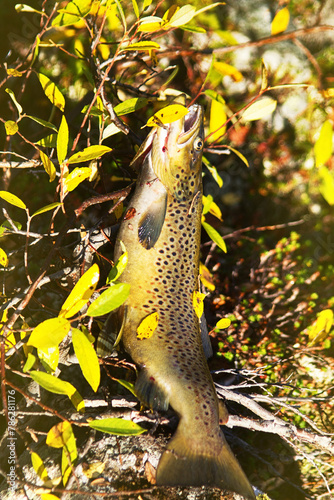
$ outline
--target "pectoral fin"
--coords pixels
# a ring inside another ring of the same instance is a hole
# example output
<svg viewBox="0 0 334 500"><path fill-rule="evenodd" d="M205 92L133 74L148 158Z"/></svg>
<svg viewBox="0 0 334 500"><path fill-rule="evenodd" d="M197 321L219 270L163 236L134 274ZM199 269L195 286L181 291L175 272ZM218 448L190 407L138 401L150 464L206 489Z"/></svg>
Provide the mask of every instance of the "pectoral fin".
<svg viewBox="0 0 334 500"><path fill-rule="evenodd" d="M165 220L167 205L167 191L159 196L159 199L151 203L140 219L138 229L138 235L139 241L142 245L142 246L148 250L153 248L159 237Z"/></svg>
<svg viewBox="0 0 334 500"><path fill-rule="evenodd" d="M135 385L135 389L138 399L145 405L153 410L162 411L167 411L169 404L169 400L168 396L159 386L155 381L154 377L150 376L146 369L142 369L139 374Z"/></svg>

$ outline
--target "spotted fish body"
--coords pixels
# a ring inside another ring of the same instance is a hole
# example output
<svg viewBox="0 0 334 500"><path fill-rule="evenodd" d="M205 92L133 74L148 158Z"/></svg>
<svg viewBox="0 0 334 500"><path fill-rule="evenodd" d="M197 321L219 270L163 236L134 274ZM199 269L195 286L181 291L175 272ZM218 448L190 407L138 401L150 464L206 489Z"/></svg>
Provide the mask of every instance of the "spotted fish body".
<svg viewBox="0 0 334 500"><path fill-rule="evenodd" d="M122 253L121 242L125 245L129 255L128 264L121 277L121 281L131 284L130 296L120 312L123 316L123 345L140 369L135 388L140 401L154 410L166 410L170 404L180 417L178 428L162 456L157 469L157 485L186 485L191 486L212 485L240 493L246 498L255 499L253 491L243 471L228 446L219 426L219 404L202 345L200 323L193 306L193 292L198 289L198 283L202 198L201 162L203 141L202 108L193 104L186 116L173 123L153 129L136 158L143 161L135 192L119 232L116 244L115 259ZM137 328L145 317L154 312L159 312L158 326L151 337L140 340L137 335Z"/></svg>

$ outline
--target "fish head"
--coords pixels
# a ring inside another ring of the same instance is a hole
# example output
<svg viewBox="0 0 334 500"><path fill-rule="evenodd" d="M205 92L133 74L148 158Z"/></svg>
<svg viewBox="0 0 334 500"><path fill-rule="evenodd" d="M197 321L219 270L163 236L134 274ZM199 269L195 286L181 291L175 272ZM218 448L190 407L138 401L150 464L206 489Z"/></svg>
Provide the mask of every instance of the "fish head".
<svg viewBox="0 0 334 500"><path fill-rule="evenodd" d="M198 191L201 181L202 154L204 141L203 116L203 111L201 106L195 104L190 106L186 115L174 122L157 127L152 144L152 155L151 157L153 170L166 189L173 197L179 201L184 201L193 197Z"/></svg>

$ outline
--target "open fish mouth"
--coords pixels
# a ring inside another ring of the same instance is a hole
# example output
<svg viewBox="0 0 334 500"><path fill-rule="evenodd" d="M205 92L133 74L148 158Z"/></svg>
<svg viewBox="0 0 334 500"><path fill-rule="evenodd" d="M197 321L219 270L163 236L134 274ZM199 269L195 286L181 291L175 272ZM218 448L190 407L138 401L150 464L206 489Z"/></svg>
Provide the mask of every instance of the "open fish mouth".
<svg viewBox="0 0 334 500"><path fill-rule="evenodd" d="M202 121L202 110L201 106L197 105L193 105L189 107L187 115L185 115L183 123L183 132L181 132L176 142L180 145L185 144L188 140L192 138L199 133Z"/></svg>

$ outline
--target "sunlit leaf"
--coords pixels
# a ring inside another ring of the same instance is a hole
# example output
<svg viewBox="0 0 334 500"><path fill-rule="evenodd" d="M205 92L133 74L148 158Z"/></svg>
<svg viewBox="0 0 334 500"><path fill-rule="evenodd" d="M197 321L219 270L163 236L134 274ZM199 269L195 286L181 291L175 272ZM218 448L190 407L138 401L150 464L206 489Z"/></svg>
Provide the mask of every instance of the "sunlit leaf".
<svg viewBox="0 0 334 500"><path fill-rule="evenodd" d="M47 98L51 101L51 103L57 107L62 111L64 111L65 105L65 101L64 97L56 85L45 75L39 72L37 75Z"/></svg>
<svg viewBox="0 0 334 500"><path fill-rule="evenodd" d="M67 155L69 139L69 132L68 125L64 114L62 118L57 137L57 157L60 165L62 164L65 159Z"/></svg>
<svg viewBox="0 0 334 500"><path fill-rule="evenodd" d="M68 435L67 434L67 439L62 449L61 469L62 475L62 479L64 486L66 485L70 476L72 472L73 465L75 464L78 454L76 444L76 440L73 431Z"/></svg>
<svg viewBox="0 0 334 500"><path fill-rule="evenodd" d="M139 10L138 5L136 0L132 0L133 9L136 17L138 20L140 13L139 15Z"/></svg>
<svg viewBox="0 0 334 500"><path fill-rule="evenodd" d="M142 18L140 24L138 28L138 31L143 32L154 32L160 30L165 23L166 22L162 20L162 18L155 16L147 16L149 17Z"/></svg>
<svg viewBox="0 0 334 500"><path fill-rule="evenodd" d="M143 42L139 42L133 43L127 46L122 48L123 51L130 51L128 50L137 51L148 51L153 49L158 50L156 49L160 49L160 45L158 43L151 41L141 41Z"/></svg>
<svg viewBox="0 0 334 500"><path fill-rule="evenodd" d="M325 309L318 314L318 318L313 324L309 332L309 338L311 345L313 345L326 339L330 333L333 324L333 320L334 316L332 309Z"/></svg>
<svg viewBox="0 0 334 500"><path fill-rule="evenodd" d="M140 426L132 421L118 418L106 418L108 419L95 420L87 423L90 427L96 430L110 434L119 435L137 435L141 434L147 431Z"/></svg>
<svg viewBox="0 0 334 500"><path fill-rule="evenodd" d="M137 338L140 340L147 339L151 337L156 329L158 324L159 319L159 315L158 312L153 312L144 318L141 322L137 328Z"/></svg>
<svg viewBox="0 0 334 500"><path fill-rule="evenodd" d="M89 178L90 178L92 171L91 167L77 167L65 178L64 183L64 191L67 192L73 191L77 186L85 180Z"/></svg>
<svg viewBox="0 0 334 500"><path fill-rule="evenodd" d="M333 149L333 128L332 124L330 120L326 120L321 127L319 136L315 143L314 148L315 157L316 163L316 167L323 165L331 158Z"/></svg>
<svg viewBox="0 0 334 500"><path fill-rule="evenodd" d="M206 167L209 171L213 178L221 189L222 185L223 187L223 181L218 172L215 166L211 165L207 158L203 156L202 159L202 160Z"/></svg>
<svg viewBox="0 0 334 500"><path fill-rule="evenodd" d="M71 326L68 320L64 318L57 317L48 319L40 323L32 332L27 343L27 344L43 350L54 347L58 346L69 332Z"/></svg>
<svg viewBox="0 0 334 500"><path fill-rule="evenodd" d="M23 373L26 373L32 369L37 360L37 356L34 355L30 352L28 352L26 356L27 356L27 359L25 364L23 368Z"/></svg>
<svg viewBox="0 0 334 500"><path fill-rule="evenodd" d="M95 392L96 392L99 386L100 382L100 368L96 352L91 342L83 332L76 328L72 328L72 340L75 353L79 362L80 367L85 378Z"/></svg>
<svg viewBox="0 0 334 500"><path fill-rule="evenodd" d="M43 349L37 349L37 353L39 358L43 363L43 366L49 371L55 372L56 368L58 367L59 359L59 348L57 347L49 347L51 348Z"/></svg>
<svg viewBox="0 0 334 500"><path fill-rule="evenodd" d="M202 225L205 230L213 242L226 253L227 251L226 245L223 238L211 225L204 221L202 221Z"/></svg>
<svg viewBox="0 0 334 500"><path fill-rule="evenodd" d="M48 473L43 461L40 456L36 453L35 452L31 452L31 461L34 469L36 473L44 482L49 480L49 478Z"/></svg>
<svg viewBox="0 0 334 500"><path fill-rule="evenodd" d="M179 104L173 104L164 108L153 115L147 122L146 126L159 126L177 121L188 113L188 109L184 106Z"/></svg>
<svg viewBox="0 0 334 500"><path fill-rule="evenodd" d="M206 266L201 262L200 261L199 269L200 279L202 283L208 290L213 291L215 290L215 286L213 282L213 278L210 272Z"/></svg>
<svg viewBox="0 0 334 500"><path fill-rule="evenodd" d="M25 4L20 3L15 5L15 9L18 13L23 12L37 13L41 15L43 15L45 14L41 11L37 10L30 6Z"/></svg>
<svg viewBox="0 0 334 500"><path fill-rule="evenodd" d="M204 310L204 304L205 294L195 290L192 295L193 305L194 309L196 314L199 319L202 317Z"/></svg>
<svg viewBox="0 0 334 500"><path fill-rule="evenodd" d="M114 107L114 112L119 116L125 115L133 112L136 110L140 109L145 106L148 102L149 101L145 98L130 98Z"/></svg>
<svg viewBox="0 0 334 500"><path fill-rule="evenodd" d="M5 90L10 96L12 100L18 111L18 112L20 116L23 110L22 107L17 101L14 93L11 89L7 88Z"/></svg>
<svg viewBox="0 0 334 500"><path fill-rule="evenodd" d="M170 19L168 23L170 26L174 27L178 27L186 24L191 21L191 20L194 16L196 9L194 6L190 5L185 5L178 9L175 13Z"/></svg>
<svg viewBox="0 0 334 500"><path fill-rule="evenodd" d="M84 410L84 402L81 396L73 385L66 381L64 381L50 374L38 371L31 371L30 375L34 381L38 383L43 388L53 393L67 395L76 409L80 412Z"/></svg>
<svg viewBox="0 0 334 500"><path fill-rule="evenodd" d="M5 125L6 134L10 136L13 135L14 135L18 132L19 128L18 124L14 121L10 120L6 121L5 120L4 127Z"/></svg>
<svg viewBox="0 0 334 500"><path fill-rule="evenodd" d="M4 199L7 202L17 207L25 210L27 208L23 201L15 195L9 192L5 191L0 191L0 198Z"/></svg>
<svg viewBox="0 0 334 500"><path fill-rule="evenodd" d="M19 77L23 76L23 72L21 72L14 68L7 68L6 71L9 76L18 77Z"/></svg>
<svg viewBox="0 0 334 500"><path fill-rule="evenodd" d="M41 151L39 151L40 157L42 161L44 168L46 172L49 176L49 181L52 182L56 177L56 169L53 163L45 153Z"/></svg>
<svg viewBox="0 0 334 500"><path fill-rule="evenodd" d="M220 74L223 76L230 76L233 80L237 82L242 81L243 77L242 73L233 66L223 62L217 61L216 60L213 64L214 69Z"/></svg>
<svg viewBox="0 0 334 500"><path fill-rule="evenodd" d="M59 314L59 318L69 318L73 316L79 312L87 303L91 297L95 290L99 279L99 268L97 264L93 264L81 277L74 287L70 294L64 303Z"/></svg>
<svg viewBox="0 0 334 500"><path fill-rule="evenodd" d="M290 18L290 15L288 7L284 7L284 8L278 11L275 16L271 24L271 34L274 35L282 32L286 30L288 26Z"/></svg>
<svg viewBox="0 0 334 500"><path fill-rule="evenodd" d="M108 313L122 305L128 297L130 292L130 285L126 283L122 283L116 284L112 283L95 301L91 303L88 309L86 315L95 317L103 315Z"/></svg>
<svg viewBox="0 0 334 500"><path fill-rule="evenodd" d="M121 128L120 130L114 123L110 123L103 131L102 137L102 141L103 141L109 137L118 133L121 132Z"/></svg>
<svg viewBox="0 0 334 500"><path fill-rule="evenodd" d="M41 493L40 496L41 496L41 500L59 500L59 497L50 493ZM54 485L55 480L53 480L52 482Z"/></svg>
<svg viewBox="0 0 334 500"><path fill-rule="evenodd" d="M209 212L213 215L220 220L222 220L222 214L220 209L217 204L213 201L213 197L209 194L207 197L203 195L203 214L205 214Z"/></svg>
<svg viewBox="0 0 334 500"><path fill-rule="evenodd" d="M322 195L329 205L332 206L334 205L334 176L332 172L325 166L321 166L319 169L319 173L320 183L319 190Z"/></svg>
<svg viewBox="0 0 334 500"><path fill-rule="evenodd" d="M5 251L1 248L0 249L0 265L2 265L4 267L8 267L9 261L8 257Z"/></svg>
<svg viewBox="0 0 334 500"><path fill-rule="evenodd" d="M216 325L215 328L216 329L221 330L219 329L224 329L229 327L231 323L231 320L228 318L223 318L219 320Z"/></svg>
<svg viewBox="0 0 334 500"><path fill-rule="evenodd" d="M96 159L113 150L109 147L101 145L94 145L88 147L77 153L73 155L68 159L68 163L71 164L76 163L80 163Z"/></svg>
<svg viewBox="0 0 334 500"><path fill-rule="evenodd" d="M259 99L251 105L243 112L242 117L242 121L252 121L261 119L271 114L275 111L277 105L277 101L269 97L264 97Z"/></svg>
<svg viewBox="0 0 334 500"><path fill-rule="evenodd" d="M107 284L108 284L117 280L123 272L128 262L128 253L125 248L125 246L124 246L122 255L120 256L115 264L109 273L107 280Z"/></svg>
<svg viewBox="0 0 334 500"><path fill-rule="evenodd" d="M51 26L65 26L73 24L79 21L89 13L91 6L92 0L73 0L68 3L64 9L58 9L59 14L53 21Z"/></svg>
<svg viewBox="0 0 334 500"><path fill-rule="evenodd" d="M137 396L136 393L134 384L128 381L121 379L117 378L117 382L121 385L127 389L135 396Z"/></svg>
<svg viewBox="0 0 334 500"><path fill-rule="evenodd" d="M233 151L243 162L248 168L249 166L248 160L245 157L244 155L234 148L230 146L226 146L229 150Z"/></svg>
<svg viewBox="0 0 334 500"><path fill-rule="evenodd" d="M33 217L40 214L44 213L48 211L50 211L57 207L62 205L62 203L58 202L54 202L54 203L47 205L37 210L31 217Z"/></svg>
<svg viewBox="0 0 334 500"><path fill-rule="evenodd" d="M47 136L34 143L40 146L51 148L53 148L57 146L57 140L58 134L51 134Z"/></svg>
<svg viewBox="0 0 334 500"><path fill-rule="evenodd" d="M143 1L143 5L142 7L143 11L147 9L152 3L153 0L145 0Z"/></svg>
<svg viewBox="0 0 334 500"><path fill-rule="evenodd" d="M217 140L223 136L226 130L226 124L227 117L225 109L225 104L223 104L214 99L211 101L210 114L209 131L209 135L207 138L208 142L213 142Z"/></svg>
<svg viewBox="0 0 334 500"><path fill-rule="evenodd" d="M62 421L51 428L48 433L46 439L46 445L56 448L62 448L70 439L71 435L73 435L73 431L70 422L66 421Z"/></svg>

